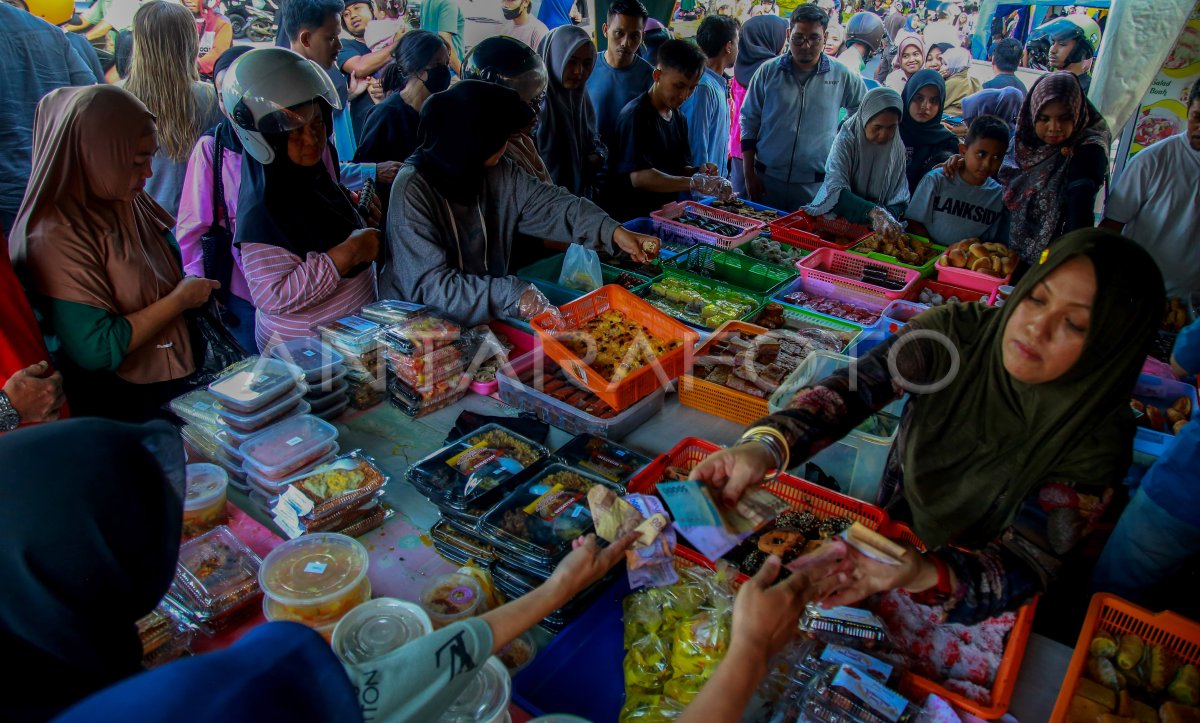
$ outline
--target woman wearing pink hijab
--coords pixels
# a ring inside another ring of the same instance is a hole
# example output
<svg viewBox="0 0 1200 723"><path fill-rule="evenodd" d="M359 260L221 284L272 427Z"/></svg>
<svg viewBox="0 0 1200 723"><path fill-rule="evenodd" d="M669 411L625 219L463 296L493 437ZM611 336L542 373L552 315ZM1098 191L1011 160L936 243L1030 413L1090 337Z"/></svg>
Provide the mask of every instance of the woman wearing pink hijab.
<svg viewBox="0 0 1200 723"><path fill-rule="evenodd" d="M892 64L893 70L886 78L885 85L902 94L907 81L925 65L926 51L923 38L919 34L909 31L901 31L896 38L897 52Z"/></svg>

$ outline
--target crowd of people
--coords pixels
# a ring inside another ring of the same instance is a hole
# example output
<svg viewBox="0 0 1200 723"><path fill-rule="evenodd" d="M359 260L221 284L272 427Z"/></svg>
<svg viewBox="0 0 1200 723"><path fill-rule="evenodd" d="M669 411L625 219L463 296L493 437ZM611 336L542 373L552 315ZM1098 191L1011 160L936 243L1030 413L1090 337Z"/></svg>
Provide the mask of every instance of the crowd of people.
<svg viewBox="0 0 1200 723"><path fill-rule="evenodd" d="M218 711L185 705L190 687L248 662L297 673L245 688L244 712L292 695L284 709L354 719L353 685L364 671L342 666L314 634L278 623L229 650L138 676L132 626L165 592L177 547L181 457L155 422L167 401L194 387L207 357L203 325L217 323L249 354L301 337L382 297L426 304L469 326L508 316L526 320L552 307L516 270L572 244L645 263L657 258L661 241L623 226L677 199L737 195L782 211L837 216L886 236L908 230L945 246L968 239L1005 244L1020 256L1006 306L952 305L926 312L861 360L854 386L843 372L822 381L692 472L734 501L749 485L814 454L915 384L928 386L959 365L970 371L908 402L879 502L911 525L930 550L889 567L843 547L778 585L775 557L738 597L730 654L684 718L735 719L807 600L852 604L878 591L903 588L965 623L1013 609L1048 588L1130 469L1130 394L1169 299L1200 295L1200 83L1191 90L1186 131L1139 152L1110 187L1112 131L1086 94L1101 27L1086 14L1057 17L1034 31L1027 44L994 30L985 83L967 47L971 30L951 3L932 0L919 12L904 0L856 11L828 1L799 5L788 17L704 15L693 40L675 38L636 0L614 0L606 12L599 51L572 2L503 0L504 33L464 47L464 15L453 0L422 1L418 26L365 0L285 0L277 48L233 45L230 24L207 0L100 0L81 18L68 0L28 0L22 8L1 2L0 223L9 252L0 262L0 467L6 470L3 513L21 536L0 563L27 595L0 606L0 635L31 662L26 677L61 672L57 696L16 706L16 719L43 720L83 701L66 720L119 719L138 694L160 701L138 712L146 720L200 720ZM1200 520L1185 482L1200 462L1200 433L1194 423L1145 475L1098 566L1097 585L1149 601L1200 550ZM621 544L602 551L589 539L533 594L395 655L396 667L455 635L470 635L471 656L480 661L595 580L621 558ZM394 703L398 718L426 719L466 683L435 665L420 682L433 692ZM1172 371L1193 379L1200 368L1200 321L1179 334ZM134 489L147 524L136 529L96 510ZM81 579L109 584L114 608L96 609L76 590ZM55 515L56 528L90 531L50 545L37 521ZM1046 500L1066 487L1072 500L1046 515ZM917 335L921 330L951 341L955 354ZM45 494L47 473L62 484Z"/></svg>

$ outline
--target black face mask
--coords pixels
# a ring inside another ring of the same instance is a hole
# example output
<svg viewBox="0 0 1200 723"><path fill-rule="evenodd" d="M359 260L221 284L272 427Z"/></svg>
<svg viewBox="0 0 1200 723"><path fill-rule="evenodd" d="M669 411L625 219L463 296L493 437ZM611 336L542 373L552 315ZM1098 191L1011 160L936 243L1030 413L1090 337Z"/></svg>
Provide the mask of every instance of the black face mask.
<svg viewBox="0 0 1200 723"><path fill-rule="evenodd" d="M444 91L450 86L451 78L451 71L447 65L439 65L432 68L427 69L427 78L422 81L430 93L436 93Z"/></svg>
<svg viewBox="0 0 1200 723"><path fill-rule="evenodd" d="M505 19L510 20L514 20L520 16L522 12L523 8L519 5L517 8L513 9L502 8L502 12Z"/></svg>

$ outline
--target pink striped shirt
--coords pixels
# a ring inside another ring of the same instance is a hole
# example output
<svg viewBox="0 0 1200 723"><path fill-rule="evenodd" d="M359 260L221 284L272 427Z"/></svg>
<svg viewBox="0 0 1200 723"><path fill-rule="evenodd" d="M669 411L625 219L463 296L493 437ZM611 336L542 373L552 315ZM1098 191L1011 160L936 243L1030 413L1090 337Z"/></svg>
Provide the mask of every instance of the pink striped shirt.
<svg viewBox="0 0 1200 723"><path fill-rule="evenodd" d="M241 246L243 269L253 302L256 307L256 340L260 350L296 338L316 336L312 327L355 313L376 299L375 264L351 278L342 278L330 256L324 253L310 253L303 259L277 246L244 242Z"/></svg>

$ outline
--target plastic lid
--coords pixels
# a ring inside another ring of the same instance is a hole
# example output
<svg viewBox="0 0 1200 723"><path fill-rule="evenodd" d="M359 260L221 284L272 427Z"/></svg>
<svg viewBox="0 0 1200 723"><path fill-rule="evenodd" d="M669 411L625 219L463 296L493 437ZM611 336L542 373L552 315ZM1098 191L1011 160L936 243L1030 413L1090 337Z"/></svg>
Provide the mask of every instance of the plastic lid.
<svg viewBox="0 0 1200 723"><path fill-rule="evenodd" d="M477 611L484 599L484 592L474 577L459 573L451 573L435 579L421 594L421 605L428 612L431 619L442 624L471 616Z"/></svg>
<svg viewBox="0 0 1200 723"><path fill-rule="evenodd" d="M201 509L210 505L225 493L228 483L228 475L224 469L214 464L203 463L186 464L186 491L184 503L184 511Z"/></svg>
<svg viewBox="0 0 1200 723"><path fill-rule="evenodd" d="M341 385L346 379L348 372L348 367L344 364L340 364L332 368L328 376L316 382L309 382L308 397L316 397L328 393Z"/></svg>
<svg viewBox="0 0 1200 723"><path fill-rule="evenodd" d="M222 525L182 545L177 563L176 580L185 588L187 593L206 612L215 613L235 607L241 602L259 591L258 576L260 572L260 560L248 547L237 538L227 526Z"/></svg>
<svg viewBox="0 0 1200 723"><path fill-rule="evenodd" d="M503 663L495 657L490 657L451 706L437 719L441 723L490 723L502 721L507 713L511 696L511 679Z"/></svg>
<svg viewBox="0 0 1200 723"><path fill-rule="evenodd" d="M324 420L332 420L337 418L343 414L349 406L350 402L349 398L346 399L323 410L314 414Z"/></svg>
<svg viewBox="0 0 1200 723"><path fill-rule="evenodd" d="M338 430L331 424L311 415L302 415L286 419L245 441L240 448L249 470L271 479L279 479L314 462L338 436Z"/></svg>
<svg viewBox="0 0 1200 723"><path fill-rule="evenodd" d="M615 483L623 483L639 470L651 462L650 458L601 437L589 434L580 434L558 450L555 455L567 464L584 470Z"/></svg>
<svg viewBox="0 0 1200 723"><path fill-rule="evenodd" d="M361 354L378 346L376 335L383 330L383 326L376 322L352 315L318 326L317 330L325 341L342 351L348 351L352 354Z"/></svg>
<svg viewBox="0 0 1200 723"><path fill-rule="evenodd" d="M215 381L209 385L208 389L226 409L242 414L248 414L258 411L286 393L295 385L303 373L291 365L280 360L253 356L234 366Z"/></svg>
<svg viewBox="0 0 1200 723"><path fill-rule="evenodd" d="M383 324L394 324L425 313L425 305L391 299L384 299L363 307L360 313L363 318Z"/></svg>
<svg viewBox="0 0 1200 723"><path fill-rule="evenodd" d="M288 475L278 479L265 477L258 472L255 468L245 465L243 470L248 482L265 493L275 496L281 494L291 481L308 470L333 461L340 450L338 444L334 442L329 444L326 451L309 465L305 465L296 475Z"/></svg>
<svg viewBox="0 0 1200 723"><path fill-rule="evenodd" d="M336 533L317 533L284 542L271 552L262 563L258 578L264 591L277 601L286 605L314 605L334 600L359 584L366 575L368 566L368 556L365 547L353 538Z"/></svg>
<svg viewBox="0 0 1200 723"><path fill-rule="evenodd" d="M339 621L334 629L332 645L335 652L342 661L350 665L367 663L400 647L409 642L432 632L432 624L426 612L419 606L413 603L392 598L378 598L355 608Z"/></svg>
<svg viewBox="0 0 1200 723"><path fill-rule="evenodd" d="M201 388L189 392L174 399L169 403L169 407L174 414L187 423L217 425L217 413L214 405L218 403L218 398L205 388Z"/></svg>
<svg viewBox="0 0 1200 723"><path fill-rule="evenodd" d="M332 376L333 369L344 362L343 355L316 337L305 337L295 339L275 346L269 351L272 357L290 362L304 372L306 380L310 382L317 382L328 376Z"/></svg>
<svg viewBox="0 0 1200 723"><path fill-rule="evenodd" d="M427 496L459 508L466 506L503 485L524 469L533 465L550 454L547 448L496 423L490 423L454 441L411 467L408 474L409 478ZM475 485L468 491L468 485Z"/></svg>
<svg viewBox="0 0 1200 723"><path fill-rule="evenodd" d="M244 460L244 456L239 449L243 439L234 435L232 429L220 429L215 436L215 440L219 448L229 461L235 463L239 468Z"/></svg>
<svg viewBox="0 0 1200 723"><path fill-rule="evenodd" d="M242 414L231 409L225 408L223 404L218 406L219 420L223 426L233 428L247 434L262 430L275 421L295 414L308 413L309 407L302 398L306 390L300 387L295 387L293 391L283 396L257 411L249 414Z"/></svg>

